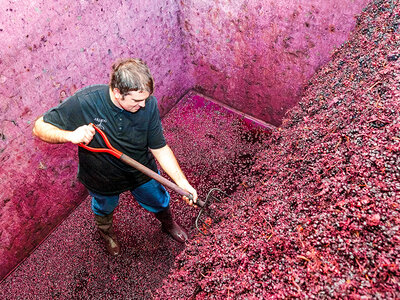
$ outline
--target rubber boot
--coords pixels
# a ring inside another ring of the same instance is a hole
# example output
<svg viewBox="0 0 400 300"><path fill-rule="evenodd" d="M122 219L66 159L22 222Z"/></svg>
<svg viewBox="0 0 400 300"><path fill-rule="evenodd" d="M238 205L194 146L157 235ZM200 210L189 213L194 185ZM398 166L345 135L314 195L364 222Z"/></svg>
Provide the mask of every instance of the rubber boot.
<svg viewBox="0 0 400 300"><path fill-rule="evenodd" d="M105 216L100 216L95 214L95 222L98 228L100 234L104 240L106 244L106 247L107 251L110 255L115 256L119 255L121 251L119 242L118 242L112 226L113 222L113 213L110 214Z"/></svg>
<svg viewBox="0 0 400 300"><path fill-rule="evenodd" d="M156 218L162 223L162 229L163 231L168 233L177 241L181 243L183 243L188 240L188 236L187 234L173 219L170 207L167 207L167 209L163 211L156 213L155 214Z"/></svg>

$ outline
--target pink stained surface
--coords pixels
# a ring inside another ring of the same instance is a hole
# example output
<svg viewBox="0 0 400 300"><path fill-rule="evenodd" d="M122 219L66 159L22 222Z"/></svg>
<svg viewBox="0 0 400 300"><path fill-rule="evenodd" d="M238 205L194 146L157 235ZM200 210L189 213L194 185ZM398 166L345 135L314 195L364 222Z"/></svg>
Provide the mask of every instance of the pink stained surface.
<svg viewBox="0 0 400 300"><path fill-rule="evenodd" d="M332 60L321 68L309 82L301 102L289 111L281 127L271 135L248 177L245 196L229 206L218 206L222 219L207 238L194 239L176 259L175 268L157 291L154 299L400 299L400 50L400 1L377 1L370 3L357 21L357 26L346 43L334 53Z"/></svg>
<svg viewBox="0 0 400 300"><path fill-rule="evenodd" d="M288 0L248 1L180 0L182 26L193 74L196 80L197 90L215 99L276 126L280 124L286 111L297 103L301 97L303 85L320 66L329 61L331 52L347 39L349 33L355 26L355 15L360 13L369 0L355 0L350 2L346 0Z"/></svg>
<svg viewBox="0 0 400 300"><path fill-rule="evenodd" d="M139 56L148 63L157 84L156 93L163 115L194 85L183 62L185 56L181 48L182 41L178 26L178 8L174 1L146 1L134 2L118 1L33 1L0 1L0 178L1 185L0 198L0 279L6 274L38 244L50 231L61 220L87 196L85 190L75 178L77 165L76 148L69 145L48 145L33 138L31 132L34 119L56 105L80 88L89 84L107 83L111 62L120 57Z"/></svg>
<svg viewBox="0 0 400 300"><path fill-rule="evenodd" d="M345 1L324 1L323 7L311 6L309 1L271 3L262 1L249 1L244 3L236 1L220 2L202 1L139 1L133 2L104 0L98 1L27 1L7 1L0 2L0 107L0 180L2 184L0 195L0 279L27 255L51 230L60 221L84 199L86 192L75 178L77 164L75 147L47 145L34 139L30 133L35 118L85 85L96 83L107 83L109 66L117 57L140 56L149 64L156 81L156 93L162 115L168 112L187 91L194 87L240 110L262 117L264 121L279 123L284 111L297 101L291 86L286 93L287 82L280 82L279 68L297 70L286 72L292 81L300 77L298 69L305 70L308 75L327 58L333 44L340 43L354 22L353 17L360 10L361 0L353 1L342 14L337 13ZM310 37L315 46L307 53ZM252 96L242 94L251 86ZM268 48L271 44L285 53ZM304 34L302 25L306 27L310 36ZM321 52L322 60L312 58ZM311 56L303 60L303 51ZM264 93L262 86L267 86L268 93ZM326 24L335 24L327 30ZM269 24L275 29L269 32ZM276 11L278 20L273 19Z"/></svg>
<svg viewBox="0 0 400 300"><path fill-rule="evenodd" d="M160 225L154 217L139 206L128 193L121 195L120 203L115 216L115 227L123 248L123 255L113 258L107 255L100 237L96 231L90 208L89 196L12 274L0 284L0 299L22 298L27 299L68 299L72 298L121 299L153 299L155 291L162 283L174 265L175 258L183 250L185 246L175 242L161 231ZM188 178L198 190L203 201L210 187L218 187L230 194L245 189L246 184L244 180L256 158L256 154L264 147L269 131L195 94L189 94L171 111L162 120L167 141L175 153ZM189 231L191 238L198 238L202 236L193 226L199 209L188 207L177 194L171 192L171 206L178 222ZM231 204L221 203L222 207Z"/></svg>

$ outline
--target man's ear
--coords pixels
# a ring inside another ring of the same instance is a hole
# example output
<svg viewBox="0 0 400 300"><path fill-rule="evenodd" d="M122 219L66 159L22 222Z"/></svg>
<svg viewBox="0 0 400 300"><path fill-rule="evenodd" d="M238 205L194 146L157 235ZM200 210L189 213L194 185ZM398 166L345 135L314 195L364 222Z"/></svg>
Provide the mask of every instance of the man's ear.
<svg viewBox="0 0 400 300"><path fill-rule="evenodd" d="M114 88L113 91L114 95L116 98L120 98L121 94L118 88Z"/></svg>

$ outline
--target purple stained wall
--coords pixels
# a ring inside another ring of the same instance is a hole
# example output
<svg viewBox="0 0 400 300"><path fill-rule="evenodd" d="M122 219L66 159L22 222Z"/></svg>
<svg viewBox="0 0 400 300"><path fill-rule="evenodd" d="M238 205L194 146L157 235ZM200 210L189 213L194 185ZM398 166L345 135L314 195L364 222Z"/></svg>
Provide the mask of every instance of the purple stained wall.
<svg viewBox="0 0 400 300"><path fill-rule="evenodd" d="M275 125L279 125L286 111L297 103L302 92L302 87L319 66L328 61L331 51L346 40L349 32L355 25L354 16L360 13L369 0L279 0L246 0L180 0L181 24L192 66L192 74L196 78L197 90L232 107Z"/></svg>
<svg viewBox="0 0 400 300"><path fill-rule="evenodd" d="M166 113L186 91L193 87L200 91L237 109L273 124L279 124L284 112L298 101L302 85L313 73L316 68L329 59L331 49L345 40L354 23L354 15L360 12L367 0L344 1L340 0L275 1L161 0L127 1L105 0L56 1L6 0L0 2L0 122L0 278L37 245L56 223L62 220L85 197L86 192L75 178L77 165L76 148L71 145L49 145L32 138L31 131L35 118L80 88L89 84L107 83L110 65L117 57L142 57L150 66L156 81L156 93L162 114Z"/></svg>
<svg viewBox="0 0 400 300"><path fill-rule="evenodd" d="M177 3L172 0L119 1L111 0L93 1L83 0L77 1L12 0L0 2L0 158L1 165L0 176L1 185L0 196L0 279L38 244L57 222L61 221L86 196L86 192L76 178L76 148L71 145L48 145L33 138L31 132L34 119L84 85L107 82L111 62L120 57L141 57L149 64L156 82L156 93L162 114L169 110L187 90L191 88L194 84L185 67L182 46L182 36L179 30Z"/></svg>

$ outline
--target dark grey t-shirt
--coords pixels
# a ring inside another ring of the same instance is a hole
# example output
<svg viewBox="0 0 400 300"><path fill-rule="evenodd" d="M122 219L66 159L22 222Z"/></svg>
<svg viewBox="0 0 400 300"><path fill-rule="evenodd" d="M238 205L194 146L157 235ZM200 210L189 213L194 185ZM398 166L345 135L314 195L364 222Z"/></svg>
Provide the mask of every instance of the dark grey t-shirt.
<svg viewBox="0 0 400 300"><path fill-rule="evenodd" d="M113 104L110 97L108 85L93 85L80 90L56 107L49 110L43 117L45 122L52 124L62 129L72 131L81 126L92 123L102 129L113 146L120 151L153 170L158 171L154 158L149 149L157 149L166 145L159 114L156 97L152 96L146 100L146 106L133 113L120 109ZM108 153L94 153L79 147L79 161L78 178L89 190L106 195L115 194L128 190L133 189L150 180L147 176L127 165ZM98 132L88 146L97 148L106 147Z"/></svg>

